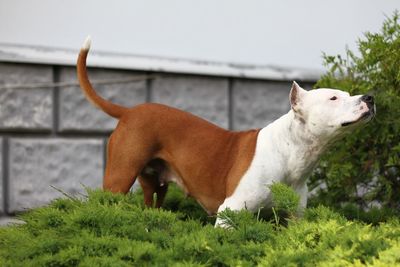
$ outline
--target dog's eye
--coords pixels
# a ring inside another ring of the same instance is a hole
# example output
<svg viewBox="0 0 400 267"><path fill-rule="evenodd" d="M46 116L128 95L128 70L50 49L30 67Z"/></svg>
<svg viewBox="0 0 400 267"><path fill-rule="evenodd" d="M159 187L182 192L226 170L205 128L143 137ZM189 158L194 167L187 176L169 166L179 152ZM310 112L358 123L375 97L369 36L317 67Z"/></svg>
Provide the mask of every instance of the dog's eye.
<svg viewBox="0 0 400 267"><path fill-rule="evenodd" d="M334 96L329 99L333 101L336 100L338 99L336 98L338 97Z"/></svg>

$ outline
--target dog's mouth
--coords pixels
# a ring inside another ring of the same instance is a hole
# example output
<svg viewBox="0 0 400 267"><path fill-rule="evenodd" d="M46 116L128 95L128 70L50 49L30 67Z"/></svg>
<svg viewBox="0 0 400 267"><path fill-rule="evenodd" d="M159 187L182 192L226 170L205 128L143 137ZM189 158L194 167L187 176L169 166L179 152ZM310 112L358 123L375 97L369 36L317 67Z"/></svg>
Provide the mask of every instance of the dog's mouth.
<svg viewBox="0 0 400 267"><path fill-rule="evenodd" d="M368 111L363 113L359 118L353 121L345 122L340 125L343 127L344 127L352 125L362 121L365 121L371 119L375 114L375 109L373 108Z"/></svg>

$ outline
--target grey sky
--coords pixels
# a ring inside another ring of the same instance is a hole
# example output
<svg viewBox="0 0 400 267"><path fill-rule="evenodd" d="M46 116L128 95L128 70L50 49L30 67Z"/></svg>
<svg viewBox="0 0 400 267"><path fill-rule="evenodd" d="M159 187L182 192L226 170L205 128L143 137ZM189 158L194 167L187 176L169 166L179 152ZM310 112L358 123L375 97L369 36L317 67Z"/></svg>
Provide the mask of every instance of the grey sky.
<svg viewBox="0 0 400 267"><path fill-rule="evenodd" d="M65 48L78 48L89 33L92 37L94 49L103 51L128 53L142 55L152 55L255 64L270 64L282 66L312 68L321 68L321 52L342 53L346 44L354 49L357 37L361 37L364 31L378 31L384 19L384 14L391 15L396 8L400 9L400 0L337 0L333 1L311 0L284 0L280 1L262 0L239 1L235 0L203 0L199 1L181 0L158 1L154 0L122 0L114 1L84 0L0 0L0 42L11 43L43 45Z"/></svg>

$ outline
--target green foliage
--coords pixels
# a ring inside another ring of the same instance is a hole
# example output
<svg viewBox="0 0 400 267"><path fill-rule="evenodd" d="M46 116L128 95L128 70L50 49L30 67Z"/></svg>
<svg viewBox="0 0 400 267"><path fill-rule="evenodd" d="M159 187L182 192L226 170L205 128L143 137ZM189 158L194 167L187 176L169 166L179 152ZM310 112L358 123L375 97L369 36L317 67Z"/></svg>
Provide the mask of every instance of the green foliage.
<svg viewBox="0 0 400 267"><path fill-rule="evenodd" d="M272 204L275 210L278 211L283 211L287 213L292 216L298 211L300 196L290 187L285 184L281 183L273 183L273 184L269 186L272 196Z"/></svg>
<svg viewBox="0 0 400 267"><path fill-rule="evenodd" d="M347 49L346 56L324 56L325 63L329 70L315 86L320 87L338 88L354 94L374 94L377 110L377 114L375 119L367 125L349 135L343 140L336 143L323 158L318 168L310 179L309 189L317 188L321 184L325 185L311 203L321 203L339 208L347 203L355 203L361 211L370 208L372 204L377 204L399 211L400 207L400 100L400 27L399 13L395 12L393 16L386 19L380 32L376 33L365 33L364 37L358 41L358 52L353 52Z"/></svg>
<svg viewBox="0 0 400 267"><path fill-rule="evenodd" d="M274 183L266 188L266 193L268 188L271 193L272 199L272 203L271 210L263 208L259 209L256 215L251 214L247 212L238 212L228 209L219 213L218 216L221 221L222 225L226 228L230 229L232 228L237 229L241 226L247 227L245 226L254 220L254 215L255 217L257 221L268 219L274 222L278 228L281 224L286 225L288 220L293 219L299 211L299 204L300 198L298 194L290 187L285 184L281 183Z"/></svg>
<svg viewBox="0 0 400 267"><path fill-rule="evenodd" d="M304 217L289 220L287 227L273 225L244 210L240 212L224 211L231 222L231 229L215 228L204 220L204 215L198 214L198 208L174 191L168 201L176 207L192 206L194 210L186 215L172 211L143 208L141 193L130 194L123 196L100 191L89 191L87 198L80 200L69 198L56 200L47 207L35 209L21 215L26 224L0 228L0 266L254 266L258 264L262 266L311 266L318 265L335 266L372 264L378 266L389 266L400 265L400 220L394 218L385 223L373 226L357 221L350 221L329 209L321 206L305 210ZM290 191L280 186L274 186L280 193ZM295 207L290 204L278 204L282 208Z"/></svg>
<svg viewBox="0 0 400 267"><path fill-rule="evenodd" d="M209 223L215 223L215 217L209 216L205 213L203 208L192 198L186 197L182 191L174 184L169 185L168 193L164 201L163 206L164 209L178 213L180 219L186 219L195 218L199 220L204 224Z"/></svg>
<svg viewBox="0 0 400 267"><path fill-rule="evenodd" d="M275 223L278 227L280 223L286 224L287 220L295 217L296 212L301 212L299 209L299 205L300 197L292 188L287 185L283 183L273 183L272 185L268 186L272 196L272 211L274 218ZM286 219L283 221L281 219L282 218Z"/></svg>

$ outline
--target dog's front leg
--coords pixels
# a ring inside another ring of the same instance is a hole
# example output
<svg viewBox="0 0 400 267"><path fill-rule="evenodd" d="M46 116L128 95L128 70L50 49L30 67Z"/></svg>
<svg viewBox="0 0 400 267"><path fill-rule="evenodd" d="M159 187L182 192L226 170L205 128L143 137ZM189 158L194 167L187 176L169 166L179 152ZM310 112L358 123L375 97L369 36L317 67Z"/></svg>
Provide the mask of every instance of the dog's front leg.
<svg viewBox="0 0 400 267"><path fill-rule="evenodd" d="M230 224L229 222L230 218L223 215L220 213L227 209L234 211L239 211L243 209L247 209L246 202L244 201L238 200L233 197L231 197L226 199L225 200L222 205L218 208L218 212L217 217L215 224L215 227L230 228Z"/></svg>
<svg viewBox="0 0 400 267"><path fill-rule="evenodd" d="M300 198L299 203L298 212L297 212L299 216L302 216L307 206L308 192L308 188L307 183L304 183L304 184L300 186L295 189L296 193L298 194Z"/></svg>

